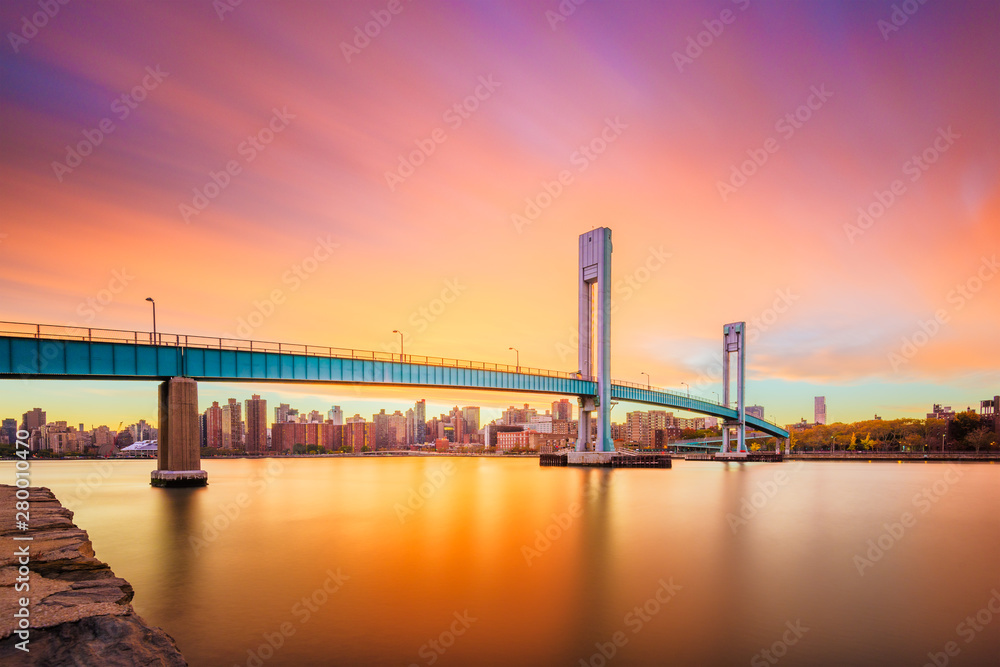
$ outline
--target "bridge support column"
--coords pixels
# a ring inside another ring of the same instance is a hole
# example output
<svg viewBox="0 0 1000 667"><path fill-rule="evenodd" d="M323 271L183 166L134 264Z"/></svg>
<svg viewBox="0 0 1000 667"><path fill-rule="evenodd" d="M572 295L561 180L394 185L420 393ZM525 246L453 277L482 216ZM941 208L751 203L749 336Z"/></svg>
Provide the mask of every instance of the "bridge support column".
<svg viewBox="0 0 1000 667"><path fill-rule="evenodd" d="M731 376L730 371L730 356L734 351L737 355L737 419L733 421L724 421L722 432L722 453L730 453L730 428L735 427L737 431L737 452L747 452L745 437L745 365L746 361L745 340L745 333L746 327L744 322L737 322L724 325L723 354L723 397L726 408L730 407Z"/></svg>
<svg viewBox="0 0 1000 667"><path fill-rule="evenodd" d="M159 392L158 467L151 474L151 485L159 487L186 487L207 485L207 472L200 469L200 438L198 412L197 383L192 378L174 377L160 384Z"/></svg>
<svg viewBox="0 0 1000 667"><path fill-rule="evenodd" d="M609 452L614 449L610 434L611 383L610 370L611 255L612 251L611 230L602 226L579 236L579 356L580 372L597 382L597 396L586 405L581 405L577 451L587 451L590 437L590 410L597 410L597 435L593 451L600 452Z"/></svg>

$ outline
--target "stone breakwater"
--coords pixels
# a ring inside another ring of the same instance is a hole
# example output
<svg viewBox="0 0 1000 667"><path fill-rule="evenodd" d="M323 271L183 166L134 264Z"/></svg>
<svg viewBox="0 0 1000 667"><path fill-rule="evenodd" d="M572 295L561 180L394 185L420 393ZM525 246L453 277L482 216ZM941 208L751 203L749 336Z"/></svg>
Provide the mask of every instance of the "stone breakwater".
<svg viewBox="0 0 1000 667"><path fill-rule="evenodd" d="M30 519L27 530L19 530L16 518L15 487L0 484L0 620L0 664L7 666L58 666L65 665L114 667L123 666L178 666L187 665L171 637L160 629L148 626L132 608L133 588L127 581L116 576L107 564L97 559L87 533L73 524L73 513L62 506L49 489L42 487L29 488ZM29 599L29 643L25 646L17 631L22 598ZM30 541L15 541L13 537L31 537ZM28 557L21 555L24 546L28 546ZM20 561L28 560L26 574ZM28 652L18 649L19 644L28 648Z"/></svg>

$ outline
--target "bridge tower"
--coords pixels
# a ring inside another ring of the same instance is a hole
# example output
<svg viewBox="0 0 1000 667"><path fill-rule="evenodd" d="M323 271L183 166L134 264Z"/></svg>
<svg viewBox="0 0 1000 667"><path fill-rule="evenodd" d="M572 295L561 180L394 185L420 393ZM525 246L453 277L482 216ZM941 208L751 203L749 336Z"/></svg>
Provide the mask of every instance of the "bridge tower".
<svg viewBox="0 0 1000 667"><path fill-rule="evenodd" d="M207 472L200 469L200 437L197 392L197 383L193 378L173 377L161 383L159 387L158 460L157 469L151 472L151 485L158 487L186 487L207 485Z"/></svg>
<svg viewBox="0 0 1000 667"><path fill-rule="evenodd" d="M737 428L737 452L747 452L745 437L745 369L746 361L745 338L746 327L745 322L738 322L724 325L723 348L723 399L726 407L730 407L731 375L731 354L735 352L737 356L737 420L723 420L721 453L725 454L731 451L730 446L731 428Z"/></svg>
<svg viewBox="0 0 1000 667"><path fill-rule="evenodd" d="M611 384L610 373L611 256L612 252L611 228L601 227L580 235L579 240L579 371L585 376L597 380L597 396L580 396L580 415L578 433L577 452L587 451L589 447L592 416L591 412L596 410L597 437L593 449L597 452L611 452L613 448L610 432Z"/></svg>

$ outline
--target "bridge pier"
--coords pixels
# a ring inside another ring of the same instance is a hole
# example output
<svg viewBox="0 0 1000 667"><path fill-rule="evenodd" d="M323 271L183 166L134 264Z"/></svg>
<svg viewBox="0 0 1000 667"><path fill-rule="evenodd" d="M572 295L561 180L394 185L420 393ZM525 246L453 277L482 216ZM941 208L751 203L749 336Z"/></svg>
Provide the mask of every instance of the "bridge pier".
<svg viewBox="0 0 1000 667"><path fill-rule="evenodd" d="M200 440L197 393L197 383L193 378L173 377L159 385L158 466L151 474L151 485L158 487L187 487L207 485L208 473L200 468Z"/></svg>
<svg viewBox="0 0 1000 667"><path fill-rule="evenodd" d="M591 411L596 411L597 436L592 450L598 452L611 452L614 446L610 436L610 418L611 396L610 363L611 259L612 249L610 228L602 227L579 235L579 293L578 312L579 336L578 355L581 373L597 382L597 397L583 397L581 401L577 452L589 451Z"/></svg>
<svg viewBox="0 0 1000 667"><path fill-rule="evenodd" d="M738 322L724 325L723 354L723 399L727 408L730 407L730 356L734 351L737 355L737 419L733 421L723 421L721 454L727 454L731 451L730 442L730 428L736 428L737 434L737 447L736 452L741 453L747 452L745 437L745 366L746 355L744 334L746 327L745 322Z"/></svg>

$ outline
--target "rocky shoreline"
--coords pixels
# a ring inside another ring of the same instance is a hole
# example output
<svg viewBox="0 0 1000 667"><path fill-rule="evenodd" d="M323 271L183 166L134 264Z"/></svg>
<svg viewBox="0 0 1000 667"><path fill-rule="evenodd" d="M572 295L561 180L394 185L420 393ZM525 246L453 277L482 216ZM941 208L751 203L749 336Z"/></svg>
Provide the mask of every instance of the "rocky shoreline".
<svg viewBox="0 0 1000 667"><path fill-rule="evenodd" d="M28 531L17 529L15 486L0 485L0 539L5 544L0 554L0 664L7 666L60 666L64 665L122 667L135 665L172 667L187 665L172 638L160 629L147 625L132 607L133 588L127 581L116 576L107 564L97 559L87 533L73 523L73 513L62 506L49 489L42 487L29 487L30 518ZM24 639L16 633L21 597L30 599L29 653L16 648ZM18 550L27 545L29 552L27 581L20 567ZM26 591L14 587L27 582L30 589ZM30 536L30 541L13 539Z"/></svg>

